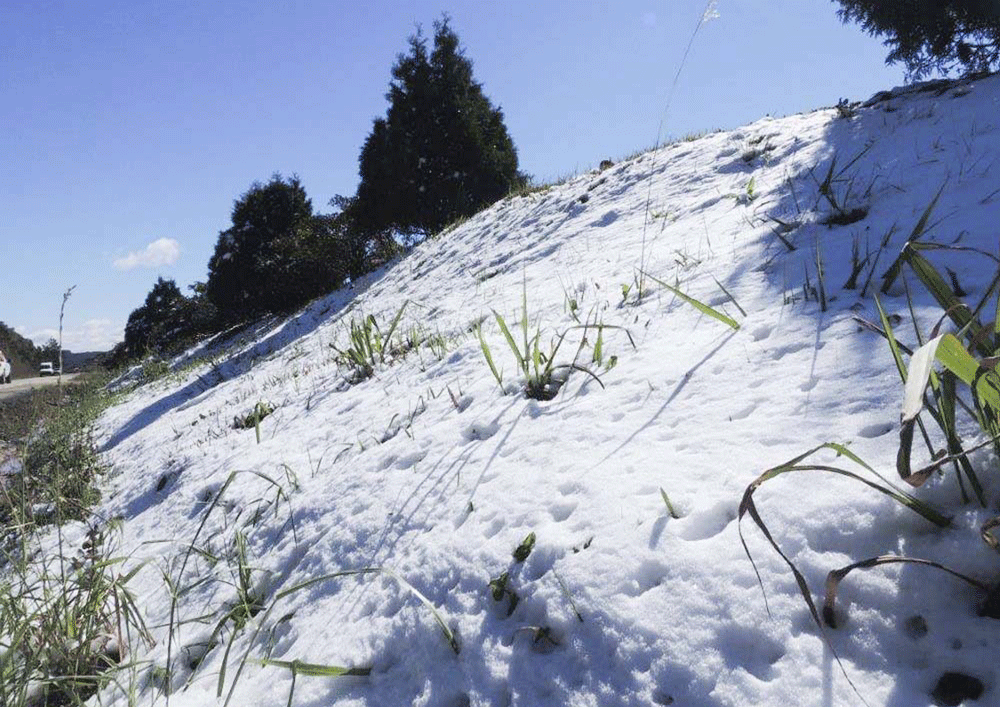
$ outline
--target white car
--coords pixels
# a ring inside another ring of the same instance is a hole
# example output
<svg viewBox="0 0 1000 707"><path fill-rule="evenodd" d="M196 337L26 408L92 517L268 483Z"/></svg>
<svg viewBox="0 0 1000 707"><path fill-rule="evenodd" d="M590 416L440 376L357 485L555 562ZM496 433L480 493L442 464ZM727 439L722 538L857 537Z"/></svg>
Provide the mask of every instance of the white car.
<svg viewBox="0 0 1000 707"><path fill-rule="evenodd" d="M58 375L62 372L54 366L56 365L51 362L43 362L40 364L39 375L41 377Z"/></svg>
<svg viewBox="0 0 1000 707"><path fill-rule="evenodd" d="M0 384L9 384L11 381L11 365L9 361L5 360L0 361Z"/></svg>

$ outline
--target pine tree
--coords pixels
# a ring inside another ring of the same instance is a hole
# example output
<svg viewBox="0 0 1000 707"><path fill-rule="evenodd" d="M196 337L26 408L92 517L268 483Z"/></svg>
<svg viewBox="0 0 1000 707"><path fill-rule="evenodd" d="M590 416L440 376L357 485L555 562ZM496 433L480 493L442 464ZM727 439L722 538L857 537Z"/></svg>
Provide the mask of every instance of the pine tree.
<svg viewBox="0 0 1000 707"><path fill-rule="evenodd" d="M960 68L968 73L989 71L1000 64L1000 2L994 0L837 0L842 7L837 13L844 22L858 22L869 35L885 37L884 43L891 49L886 61L890 63L903 62L911 79L920 79L936 71L945 75Z"/></svg>
<svg viewBox="0 0 1000 707"><path fill-rule="evenodd" d="M376 119L359 158L359 171L361 179L353 208L357 226L369 232L392 231L404 237L434 233L458 217L469 215L501 198L524 179L518 171L517 151L504 125L502 110L494 107L473 77L473 65L463 51L447 17L435 23L434 48L429 53L426 40L420 32L409 38L409 54L397 56L387 97L390 104L385 118Z"/></svg>

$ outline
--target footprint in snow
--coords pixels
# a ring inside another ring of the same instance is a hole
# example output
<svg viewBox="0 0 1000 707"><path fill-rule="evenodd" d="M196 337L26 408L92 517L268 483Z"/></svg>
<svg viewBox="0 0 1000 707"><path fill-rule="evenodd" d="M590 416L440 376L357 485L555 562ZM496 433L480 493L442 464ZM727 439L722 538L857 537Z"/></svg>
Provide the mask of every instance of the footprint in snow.
<svg viewBox="0 0 1000 707"><path fill-rule="evenodd" d="M741 667L759 680L768 681L775 677L773 667L785 654L785 646L761 631L739 625L730 625L723 628L718 632L717 639L722 654L731 668Z"/></svg>
<svg viewBox="0 0 1000 707"><path fill-rule="evenodd" d="M553 518L557 522L562 522L568 519L576 509L578 504L572 501L560 501L551 504L548 509Z"/></svg>
<svg viewBox="0 0 1000 707"><path fill-rule="evenodd" d="M600 228L606 227L614 223L619 218L619 214L614 210L610 210L604 214L601 218L594 221L589 224L590 226Z"/></svg>
<svg viewBox="0 0 1000 707"><path fill-rule="evenodd" d="M886 435L894 429L895 425L892 423L874 423L861 428L858 433L863 438L871 439Z"/></svg>
<svg viewBox="0 0 1000 707"><path fill-rule="evenodd" d="M785 356L807 350L813 350L820 351L825 345L824 341L817 344L807 343L798 343L790 344L777 348L772 355L772 359L777 361L783 359Z"/></svg>
<svg viewBox="0 0 1000 707"><path fill-rule="evenodd" d="M819 381L819 378L815 376L811 376L808 381L802 383L799 387L802 392L808 392L814 389L817 385Z"/></svg>
<svg viewBox="0 0 1000 707"><path fill-rule="evenodd" d="M462 430L462 437L468 441L481 441L489 439L499 431L499 424L495 421L485 423L481 422L474 422Z"/></svg>
<svg viewBox="0 0 1000 707"><path fill-rule="evenodd" d="M755 328L752 333L752 337L753 341L758 342L763 340L769 337L772 332L773 328L767 325L766 325Z"/></svg>
<svg viewBox="0 0 1000 707"><path fill-rule="evenodd" d="M749 417L757 408L758 404L754 402L734 412L729 415L729 421L735 421L745 419Z"/></svg>
<svg viewBox="0 0 1000 707"><path fill-rule="evenodd" d="M732 501L721 501L706 509L695 512L678 522L679 527L678 534L681 538L690 541L698 541L711 538L723 532L730 523L736 519L736 507Z"/></svg>

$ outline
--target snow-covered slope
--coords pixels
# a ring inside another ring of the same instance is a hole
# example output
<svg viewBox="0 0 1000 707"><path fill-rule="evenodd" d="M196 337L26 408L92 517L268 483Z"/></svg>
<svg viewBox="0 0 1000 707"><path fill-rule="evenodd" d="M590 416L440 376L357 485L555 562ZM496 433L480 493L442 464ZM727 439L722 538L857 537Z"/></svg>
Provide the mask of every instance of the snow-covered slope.
<svg viewBox="0 0 1000 707"><path fill-rule="evenodd" d="M101 515L124 517L121 552L147 564L131 582L157 643L141 650L140 702L160 700L169 651L174 705L214 705L224 664L223 692L234 705L284 705L293 683L293 671L258 659L370 668L368 677L295 677L294 705L854 705L859 700L814 623L787 567L752 523L742 526L765 588L771 615L737 533L736 510L744 490L761 472L827 441L843 442L885 476L893 476L902 388L888 346L851 317L877 318L871 293L942 184L926 240L997 251L1000 216L1000 78L930 90L884 96L845 118L832 109L756 123L669 146L533 194L500 202L347 290L319 300L291 320L260 323L230 347L194 350L175 363L176 374L138 388L99 420L96 438L110 469ZM976 616L977 591L943 573L916 566L888 566L850 575L840 591L844 625L827 636L861 695L872 705L924 705L941 673L955 669L983 680L986 703L997 698L998 624ZM916 493L956 518L945 531L861 484L826 474L794 473L763 485L756 498L762 517L818 596L829 569L892 552L935 560L987 582L997 577L997 557L979 538L979 525L998 509L997 461L985 450L976 456L991 508L964 505L951 472ZM512 354L491 311L501 313L519 341L522 295L543 347L567 331L556 362L585 364L601 381L575 369L552 401L526 399ZM394 340L417 331L434 342L388 356L369 379L355 382L334 349L348 346L348 324L372 315L384 332L406 302ZM951 268L973 302L983 295L996 263L972 252L934 252L934 262ZM237 597L241 536L253 589L265 608L232 637L233 621L211 635ZM734 331L638 273L640 269L739 320ZM902 286L883 298L902 340L915 343ZM867 208L867 216L846 226L822 225L836 210L818 189L834 163L830 195L847 212ZM919 326L929 331L941 310L915 286ZM275 407L256 431L233 426L260 402ZM854 289L846 289L854 243L869 259ZM591 362L598 332L577 328L578 320L603 323L602 366ZM478 322L505 384L498 387L474 331ZM434 606L460 648L457 655L418 592ZM827 312L806 284L818 291L817 256L823 264ZM531 532L537 541L524 563L511 555ZM164 576L184 590L170 629L172 600ZM364 567L392 571L323 579L325 575Z"/></svg>

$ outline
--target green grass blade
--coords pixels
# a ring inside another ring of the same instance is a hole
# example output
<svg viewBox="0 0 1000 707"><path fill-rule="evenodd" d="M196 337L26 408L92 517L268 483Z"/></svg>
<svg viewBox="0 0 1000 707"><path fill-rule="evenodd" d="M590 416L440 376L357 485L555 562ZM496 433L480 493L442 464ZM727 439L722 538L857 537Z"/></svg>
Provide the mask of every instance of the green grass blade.
<svg viewBox="0 0 1000 707"><path fill-rule="evenodd" d="M713 276L712 277L718 286L734 305L739 311L744 318L746 318L748 313L743 309L735 298L719 280Z"/></svg>
<svg viewBox="0 0 1000 707"><path fill-rule="evenodd" d="M685 294L678 289L655 277L648 273L644 273L645 275L658 284L676 295L689 304L690 304L703 313L731 327L735 330L740 330L740 325L736 321L715 309Z"/></svg>
<svg viewBox="0 0 1000 707"><path fill-rule="evenodd" d="M180 586L189 557L197 540L209 517L218 504L220 500L236 477L237 471L230 473L226 480L215 496L206 510L182 561L177 577L176 586ZM167 653L167 669L170 670L173 642L175 620L177 617L179 593L171 590L171 603L168 626ZM166 684L166 695L170 696L170 680Z"/></svg>
<svg viewBox="0 0 1000 707"><path fill-rule="evenodd" d="M898 277L900 275L908 247L923 234L927 226L930 216L934 209L947 183L946 180L926 208L909 236L908 241L903 250L883 276L883 283L881 290L884 294L888 292L892 285Z"/></svg>
<svg viewBox="0 0 1000 707"><path fill-rule="evenodd" d="M408 590L424 604L429 609L442 632L448 641L450 646L456 655L460 653L460 647L457 638L432 602L405 579L394 571L386 568L381 571L390 576L394 579L403 587Z"/></svg>
<svg viewBox="0 0 1000 707"><path fill-rule="evenodd" d="M321 677L364 676L370 675L372 669L366 668L345 667L332 665L307 663L299 660L287 661L271 659L260 659L252 661L264 667L269 666L284 668L298 675Z"/></svg>
<svg viewBox="0 0 1000 707"><path fill-rule="evenodd" d="M1000 288L998 288L997 301L994 322L994 330L995 340L994 347L995 345L994 355L1000 354Z"/></svg>
<svg viewBox="0 0 1000 707"><path fill-rule="evenodd" d="M980 369L979 362L968 353L960 341L953 334L945 334L934 351L935 357L949 370L965 383L972 386ZM995 406L1000 407L997 400L994 396L990 402Z"/></svg>
<svg viewBox="0 0 1000 707"><path fill-rule="evenodd" d="M390 327L384 338L385 346L382 351L382 357L384 361L384 352L391 344L392 336L398 325L405 309L409 302L407 299L400 307L390 325Z"/></svg>
<svg viewBox="0 0 1000 707"><path fill-rule="evenodd" d="M667 494L664 489L660 486L660 491L662 499L666 507L671 518L678 519L681 517L676 511Z"/></svg>
<svg viewBox="0 0 1000 707"><path fill-rule="evenodd" d="M520 351L510 332L504 319L501 315L494 310L493 312L496 320L510 348L517 360L519 369L526 374L528 369L525 358L528 354L527 346L523 356Z"/></svg>
<svg viewBox="0 0 1000 707"><path fill-rule="evenodd" d="M947 184L947 179L946 179L924 211L911 233L908 240L913 241L922 236L927 226L929 219Z"/></svg>
<svg viewBox="0 0 1000 707"><path fill-rule="evenodd" d="M948 284L932 264L917 251L910 243L904 247L902 256L931 294L957 326L961 329L968 328L970 340L976 344L976 348L983 355L990 355L991 351L987 343L988 339L984 339L979 324L974 320L971 310L956 297Z"/></svg>
<svg viewBox="0 0 1000 707"><path fill-rule="evenodd" d="M524 342L524 356L529 357L529 328L527 302L526 291L526 273L523 281L522 296L522 318L521 323Z"/></svg>
<svg viewBox="0 0 1000 707"><path fill-rule="evenodd" d="M540 338L541 332L537 330L532 342L532 360L534 372L534 377L537 381L542 375L542 366L540 344Z"/></svg>
<svg viewBox="0 0 1000 707"><path fill-rule="evenodd" d="M499 386L503 391L502 376L495 366L489 347L482 333L481 325L477 325L476 332L480 342L483 353L489 367L498 383Z"/></svg>
<svg viewBox="0 0 1000 707"><path fill-rule="evenodd" d="M276 594L260 621L256 622L255 630L249 640L226 697L223 707L228 707L246 663L249 661L249 656L258 636L280 599L319 583L337 578L380 573L383 569L375 567L340 571L326 574L306 580ZM217 697L221 696L224 685L223 681L225 668L224 663L217 688Z"/></svg>
<svg viewBox="0 0 1000 707"><path fill-rule="evenodd" d="M904 384L907 380L907 368L902 356L891 325L885 312L877 293L874 298L884 332L888 342L898 371Z"/></svg>

